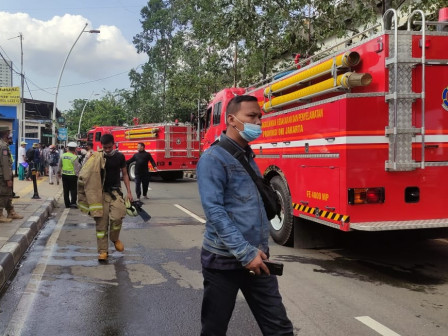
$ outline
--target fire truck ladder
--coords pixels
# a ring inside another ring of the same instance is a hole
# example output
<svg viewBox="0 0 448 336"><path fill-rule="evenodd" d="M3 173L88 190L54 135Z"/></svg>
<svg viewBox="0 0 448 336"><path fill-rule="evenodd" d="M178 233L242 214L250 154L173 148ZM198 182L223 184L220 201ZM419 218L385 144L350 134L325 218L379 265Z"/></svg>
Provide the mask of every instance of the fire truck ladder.
<svg viewBox="0 0 448 336"><path fill-rule="evenodd" d="M389 105L389 124L385 129L385 134L389 139L389 158L385 163L385 169L389 171L410 171L420 168L425 169L425 155L424 151L425 143L425 58L426 25L424 13L420 10L413 11L409 17L407 32L402 32L398 35L398 18L395 9L388 9L383 16L383 29L385 25L385 20L390 11L393 15L392 18L394 26L393 36L390 34L389 43L389 58L386 59L386 65L389 69L389 92L385 98ZM416 12L422 15L421 33L422 53L422 58L412 58L412 38L410 21ZM422 66L421 93L416 93L412 91L412 69L419 64ZM421 128L416 128L412 123L412 103L419 98L421 99L421 111L422 115ZM422 153L421 162L416 162L412 157L412 145L417 134L421 136Z"/></svg>

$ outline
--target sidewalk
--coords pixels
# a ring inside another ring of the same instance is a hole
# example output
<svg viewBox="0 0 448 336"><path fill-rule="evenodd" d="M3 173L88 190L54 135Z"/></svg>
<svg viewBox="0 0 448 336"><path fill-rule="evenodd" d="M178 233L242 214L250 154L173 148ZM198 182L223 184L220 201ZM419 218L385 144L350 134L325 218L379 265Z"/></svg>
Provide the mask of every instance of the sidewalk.
<svg viewBox="0 0 448 336"><path fill-rule="evenodd" d="M41 199L33 199L34 190L32 181L20 181L16 176L14 179L14 191L19 198L13 198L13 205L16 212L25 218L13 221L9 223L0 223L0 290L13 272L16 266L51 213L62 194L62 180L59 185L50 185L47 176L37 179L37 193ZM6 216L6 210L2 213Z"/></svg>

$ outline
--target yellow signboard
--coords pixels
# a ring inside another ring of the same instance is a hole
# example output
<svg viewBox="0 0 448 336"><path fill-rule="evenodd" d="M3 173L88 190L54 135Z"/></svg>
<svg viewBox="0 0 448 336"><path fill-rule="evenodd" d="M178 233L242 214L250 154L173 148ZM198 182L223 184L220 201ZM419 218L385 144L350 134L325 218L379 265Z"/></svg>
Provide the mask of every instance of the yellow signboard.
<svg viewBox="0 0 448 336"><path fill-rule="evenodd" d="M20 88L18 87L0 87L0 105L19 105L20 103Z"/></svg>

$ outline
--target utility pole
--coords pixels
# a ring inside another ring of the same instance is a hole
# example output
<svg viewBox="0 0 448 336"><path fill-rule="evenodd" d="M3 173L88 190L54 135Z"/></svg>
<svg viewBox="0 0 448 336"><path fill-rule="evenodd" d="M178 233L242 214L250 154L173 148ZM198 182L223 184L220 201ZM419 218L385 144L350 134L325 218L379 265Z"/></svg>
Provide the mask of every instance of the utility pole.
<svg viewBox="0 0 448 336"><path fill-rule="evenodd" d="M20 143L21 141L25 141L25 128L26 114L25 110L24 93L24 79L23 58L23 37L22 33L19 33L20 42L21 50L21 113L20 117L21 116L19 124L18 148L20 148Z"/></svg>

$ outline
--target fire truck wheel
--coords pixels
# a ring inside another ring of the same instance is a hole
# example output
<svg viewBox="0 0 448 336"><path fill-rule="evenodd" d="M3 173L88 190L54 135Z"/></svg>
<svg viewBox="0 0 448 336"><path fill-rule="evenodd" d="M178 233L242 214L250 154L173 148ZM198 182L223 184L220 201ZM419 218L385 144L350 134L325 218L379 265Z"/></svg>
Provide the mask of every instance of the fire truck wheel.
<svg viewBox="0 0 448 336"><path fill-rule="evenodd" d="M280 199L281 205L281 219L277 216L271 220L271 228L270 232L272 237L275 242L281 245L286 246L292 246L293 242L293 220L292 203L290 194L287 186L281 177L275 176L270 181L273 188L278 194Z"/></svg>
<svg viewBox="0 0 448 336"><path fill-rule="evenodd" d="M132 181L136 180L135 179L135 162L133 162L129 165L128 170L129 179Z"/></svg>

